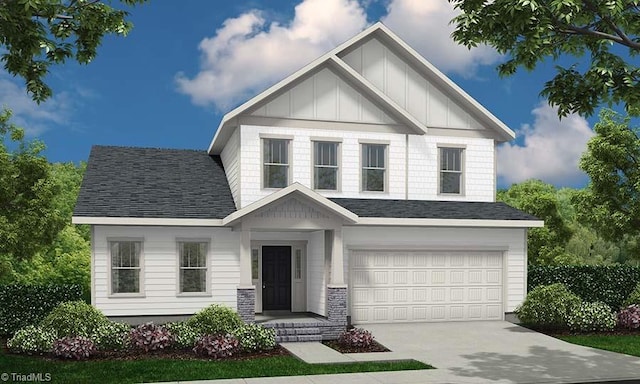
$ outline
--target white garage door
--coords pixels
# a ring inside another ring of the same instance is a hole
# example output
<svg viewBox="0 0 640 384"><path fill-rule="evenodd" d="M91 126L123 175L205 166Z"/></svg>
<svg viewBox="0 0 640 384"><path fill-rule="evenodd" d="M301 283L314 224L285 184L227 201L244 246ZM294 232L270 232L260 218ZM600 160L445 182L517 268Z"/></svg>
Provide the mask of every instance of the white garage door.
<svg viewBox="0 0 640 384"><path fill-rule="evenodd" d="M351 288L351 313L353 323L369 323L482 320L503 320L502 289L502 253L482 251L400 251L365 250L352 250L350 254L351 264L350 284Z"/></svg>

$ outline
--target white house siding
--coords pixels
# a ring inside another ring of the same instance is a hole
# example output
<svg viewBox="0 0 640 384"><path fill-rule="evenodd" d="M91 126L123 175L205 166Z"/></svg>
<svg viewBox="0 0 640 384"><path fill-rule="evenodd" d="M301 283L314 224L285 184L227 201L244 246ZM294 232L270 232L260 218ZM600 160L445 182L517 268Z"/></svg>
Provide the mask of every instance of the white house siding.
<svg viewBox="0 0 640 384"><path fill-rule="evenodd" d="M315 231L310 233L307 249L307 305L308 311L324 316L326 315L326 282L327 277L325 273L325 262L324 231Z"/></svg>
<svg viewBox="0 0 640 384"><path fill-rule="evenodd" d="M94 249L94 304L108 316L127 316L192 314L213 303L223 304L235 308L240 271L239 264L239 232L234 232L229 228L165 227L95 226ZM108 238L143 238L143 280L145 296L136 298L110 297L109 274L110 275ZM210 291L210 296L187 297L177 295L178 264L176 238L181 239L195 238L200 239L209 239Z"/></svg>
<svg viewBox="0 0 640 384"><path fill-rule="evenodd" d="M512 312L523 301L526 293L526 258L525 229L479 228L428 228L406 227L378 227L350 226L343 229L343 238L345 262L345 269L349 264L349 250L362 248L431 250L458 249L485 251L490 250L505 250L507 260L503 263L504 299L504 312Z"/></svg>
<svg viewBox="0 0 640 384"><path fill-rule="evenodd" d="M467 129L480 130L484 129L480 123L464 110L451 98L445 94L436 86L377 39L369 40L355 49L342 56L344 61L400 106L412 115L419 121L429 127Z"/></svg>
<svg viewBox="0 0 640 384"><path fill-rule="evenodd" d="M303 80L289 90L254 111L251 115L260 116L331 121L342 121L381 124L392 124L397 123L389 116L328 68L324 68Z"/></svg>
<svg viewBox="0 0 640 384"><path fill-rule="evenodd" d="M240 158L240 129L236 128L221 153L221 157L227 178L236 207L238 207L240 198L240 189L239 178L240 166L239 162Z"/></svg>
<svg viewBox="0 0 640 384"><path fill-rule="evenodd" d="M408 156L408 198L419 200L447 200L480 201L490 202L495 201L495 196L494 143L492 139L457 137L448 137L424 135L423 136L409 135ZM461 196L449 195L439 195L438 184L439 175L438 154L438 145L446 146L447 144L454 145L461 145L465 147L464 156L465 161L463 167L464 192Z"/></svg>

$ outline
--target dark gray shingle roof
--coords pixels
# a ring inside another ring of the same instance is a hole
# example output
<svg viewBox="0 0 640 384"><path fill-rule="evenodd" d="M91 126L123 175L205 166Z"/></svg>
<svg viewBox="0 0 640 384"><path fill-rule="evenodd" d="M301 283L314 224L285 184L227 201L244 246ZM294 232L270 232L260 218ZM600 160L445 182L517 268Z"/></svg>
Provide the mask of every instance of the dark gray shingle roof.
<svg viewBox="0 0 640 384"><path fill-rule="evenodd" d="M91 151L87 167L73 216L117 217L221 219L236 210L220 157L208 155L206 151L104 146L94 146Z"/></svg>
<svg viewBox="0 0 640 384"><path fill-rule="evenodd" d="M399 200L367 199L331 198L331 200L361 217L408 218L451 219L473 219L496 220L540 220L535 217L501 202L469 202L445 201Z"/></svg>

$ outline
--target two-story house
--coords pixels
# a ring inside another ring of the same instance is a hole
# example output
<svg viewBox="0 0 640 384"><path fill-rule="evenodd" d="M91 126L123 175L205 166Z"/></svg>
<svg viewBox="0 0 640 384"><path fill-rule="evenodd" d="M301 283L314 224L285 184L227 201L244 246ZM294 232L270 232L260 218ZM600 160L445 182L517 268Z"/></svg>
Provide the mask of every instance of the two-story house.
<svg viewBox="0 0 640 384"><path fill-rule="evenodd" d="M225 115L207 151L95 146L92 150L72 222L92 225L92 303L112 318L189 315L214 302L234 307L246 321L253 321L256 313L275 310L316 313L334 324L344 325L348 315L353 323L499 320L523 301L526 291L527 227L543 226L539 219L496 201L496 144L514 139L516 134L389 30L379 22Z"/></svg>

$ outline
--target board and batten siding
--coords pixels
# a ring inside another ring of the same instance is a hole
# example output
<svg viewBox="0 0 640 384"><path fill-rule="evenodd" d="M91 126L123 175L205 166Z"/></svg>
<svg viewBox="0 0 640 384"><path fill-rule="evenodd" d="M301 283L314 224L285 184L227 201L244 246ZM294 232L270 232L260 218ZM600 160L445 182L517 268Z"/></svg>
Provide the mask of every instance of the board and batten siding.
<svg viewBox="0 0 640 384"><path fill-rule="evenodd" d="M322 316L326 316L326 287L327 277L325 272L326 266L324 241L325 243L325 231L315 231L310 233L307 249L307 310Z"/></svg>
<svg viewBox="0 0 640 384"><path fill-rule="evenodd" d="M480 123L431 82L377 39L373 38L343 55L342 59L350 66L419 121L428 127L480 130L486 129Z"/></svg>
<svg viewBox="0 0 640 384"><path fill-rule="evenodd" d="M240 129L236 128L226 144L221 154L221 158L229 185L236 207L239 207L240 201L240 184L239 180L240 164L239 165L240 157Z"/></svg>
<svg viewBox="0 0 640 384"><path fill-rule="evenodd" d="M94 305L108 316L177 315L185 315L192 314L213 303L220 304L236 308L240 270L239 263L239 232L234 232L229 228L169 227L111 226L94 226L94 274L93 278L94 290ZM143 238L143 271L144 297L115 297L110 294L109 278L110 270L108 240L119 238ZM209 239L210 296L178 296L178 261L176 239Z"/></svg>
<svg viewBox="0 0 640 384"><path fill-rule="evenodd" d="M365 227L349 226L343 228L343 236L345 267L347 270L349 263L349 249L383 249L400 250L404 249L423 250L442 250L451 249L480 250L505 249L506 256L503 265L503 278L504 312L513 312L517 306L521 304L526 294L526 229L450 228L384 227Z"/></svg>

